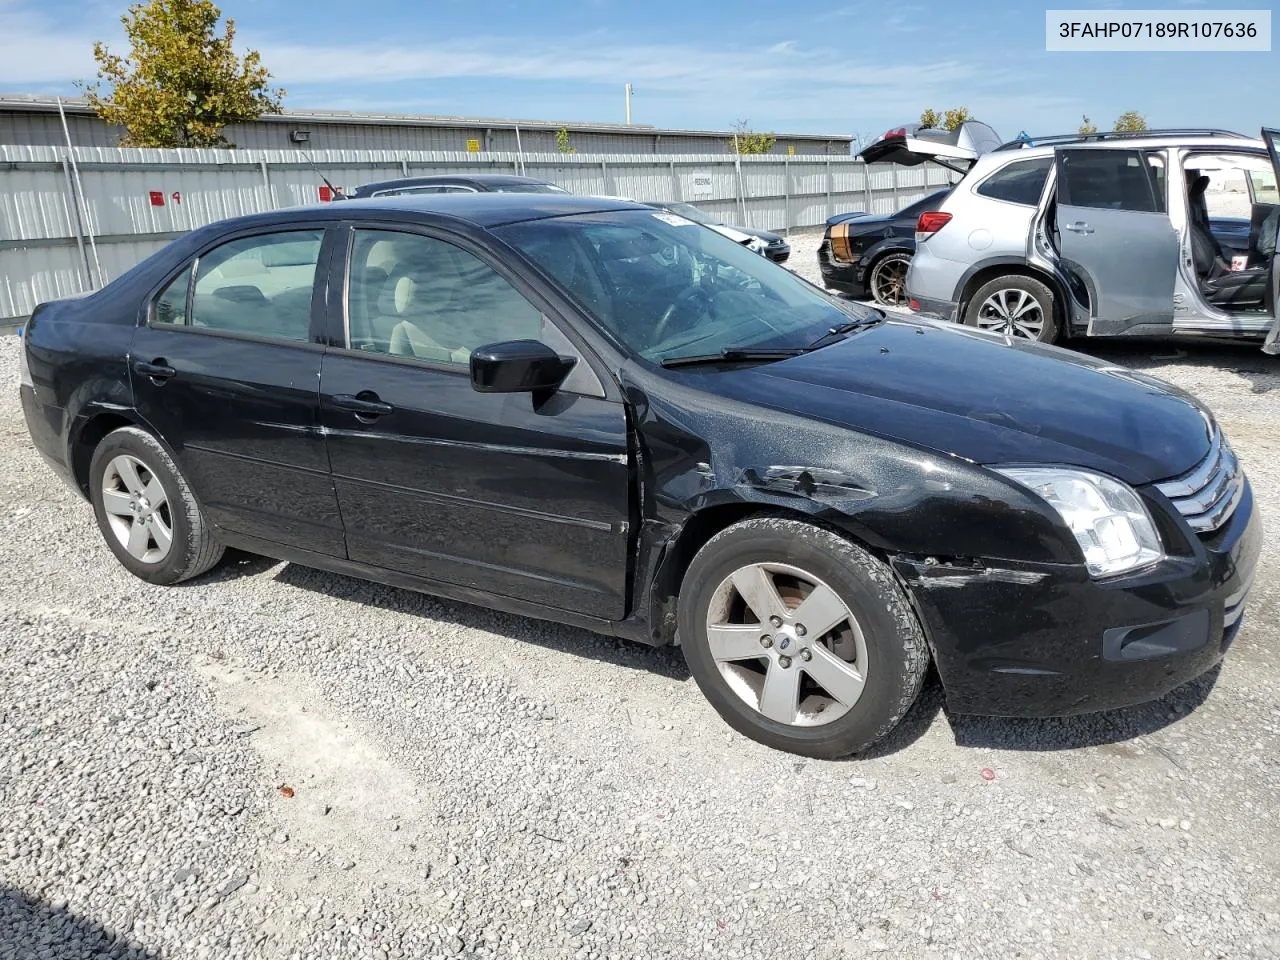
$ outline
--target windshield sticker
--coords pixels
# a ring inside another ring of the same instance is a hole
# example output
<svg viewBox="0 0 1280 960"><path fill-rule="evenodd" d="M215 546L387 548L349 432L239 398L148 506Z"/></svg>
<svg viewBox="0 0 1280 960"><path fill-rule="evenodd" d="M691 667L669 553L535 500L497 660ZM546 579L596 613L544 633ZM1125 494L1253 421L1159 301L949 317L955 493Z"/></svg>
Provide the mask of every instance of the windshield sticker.
<svg viewBox="0 0 1280 960"><path fill-rule="evenodd" d="M677 226L697 226L697 224L693 221L677 215L663 212L659 212L652 215L655 218L670 225Z"/></svg>

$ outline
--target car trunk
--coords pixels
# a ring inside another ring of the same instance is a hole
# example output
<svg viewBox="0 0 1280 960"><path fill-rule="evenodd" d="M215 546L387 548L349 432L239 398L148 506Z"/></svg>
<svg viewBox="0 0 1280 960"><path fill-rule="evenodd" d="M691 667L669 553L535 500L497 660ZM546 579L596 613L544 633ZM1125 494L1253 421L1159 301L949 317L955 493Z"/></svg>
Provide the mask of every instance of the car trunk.
<svg viewBox="0 0 1280 960"><path fill-rule="evenodd" d="M858 156L867 163L894 163L905 166L914 166L930 161L961 173L965 173L978 157L997 148L1002 142L991 126L977 121L967 121L954 130L924 128L917 124L905 125L887 131L883 136L860 152Z"/></svg>

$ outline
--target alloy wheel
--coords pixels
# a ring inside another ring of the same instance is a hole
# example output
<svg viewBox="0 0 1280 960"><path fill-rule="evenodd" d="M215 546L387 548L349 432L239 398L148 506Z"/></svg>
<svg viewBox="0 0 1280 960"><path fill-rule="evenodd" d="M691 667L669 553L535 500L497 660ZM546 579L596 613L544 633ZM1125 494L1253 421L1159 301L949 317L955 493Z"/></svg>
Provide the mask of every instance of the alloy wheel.
<svg viewBox="0 0 1280 960"><path fill-rule="evenodd" d="M910 257L899 255L891 255L881 260L873 270L870 283L872 296L879 303L890 306L902 306L907 302L905 283L910 264Z"/></svg>
<svg viewBox="0 0 1280 960"><path fill-rule="evenodd" d="M1045 314L1039 302L1030 292L1015 288L1007 288L995 291L983 301L976 319L976 326L982 329L1011 336L1035 340L1041 339L1045 326Z"/></svg>
<svg viewBox="0 0 1280 960"><path fill-rule="evenodd" d="M821 726L842 717L859 700L865 687L868 658L866 641L856 617L834 589L815 576L798 567L774 563L755 563L739 568L722 581L711 598L706 617L706 633L710 652L725 682L739 698L771 721L794 726Z"/></svg>
<svg viewBox="0 0 1280 960"><path fill-rule="evenodd" d="M159 478L139 458L126 454L120 454L109 461L104 472L101 493L104 508L111 531L129 555L144 563L160 563L168 556L173 538L171 511L167 495Z"/></svg>

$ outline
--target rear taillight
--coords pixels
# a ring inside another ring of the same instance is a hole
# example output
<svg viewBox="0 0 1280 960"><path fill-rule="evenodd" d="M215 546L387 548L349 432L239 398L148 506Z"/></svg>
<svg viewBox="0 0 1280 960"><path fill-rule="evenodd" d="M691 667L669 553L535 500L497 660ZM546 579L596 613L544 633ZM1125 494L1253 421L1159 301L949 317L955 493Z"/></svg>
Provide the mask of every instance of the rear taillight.
<svg viewBox="0 0 1280 960"><path fill-rule="evenodd" d="M929 211L921 214L918 219L916 227L917 234L931 234L935 233L947 224L953 218L950 213L939 211Z"/></svg>

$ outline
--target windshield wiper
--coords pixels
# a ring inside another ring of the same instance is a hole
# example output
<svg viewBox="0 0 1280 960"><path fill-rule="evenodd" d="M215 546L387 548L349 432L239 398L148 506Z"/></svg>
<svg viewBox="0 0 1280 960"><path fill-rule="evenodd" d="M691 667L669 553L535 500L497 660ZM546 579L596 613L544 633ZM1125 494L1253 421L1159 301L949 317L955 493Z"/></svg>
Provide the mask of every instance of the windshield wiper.
<svg viewBox="0 0 1280 960"><path fill-rule="evenodd" d="M887 319L887 314L883 311L874 308L877 315L871 315L834 326L816 340L808 345L807 350L814 350L837 342L856 330L882 323Z"/></svg>
<svg viewBox="0 0 1280 960"><path fill-rule="evenodd" d="M734 362L766 362L787 359L805 353L807 348L758 349L726 347L716 354L671 357L661 360L661 367L668 368Z"/></svg>

